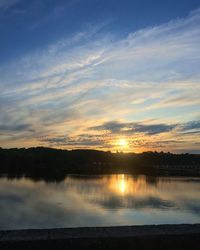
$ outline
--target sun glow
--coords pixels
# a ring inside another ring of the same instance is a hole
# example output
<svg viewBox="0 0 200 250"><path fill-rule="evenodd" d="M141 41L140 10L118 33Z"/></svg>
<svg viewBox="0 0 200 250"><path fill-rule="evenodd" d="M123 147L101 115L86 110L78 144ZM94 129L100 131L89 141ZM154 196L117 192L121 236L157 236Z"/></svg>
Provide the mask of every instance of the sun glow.
<svg viewBox="0 0 200 250"><path fill-rule="evenodd" d="M122 147L127 147L128 145L128 141L125 139L119 139L117 144Z"/></svg>

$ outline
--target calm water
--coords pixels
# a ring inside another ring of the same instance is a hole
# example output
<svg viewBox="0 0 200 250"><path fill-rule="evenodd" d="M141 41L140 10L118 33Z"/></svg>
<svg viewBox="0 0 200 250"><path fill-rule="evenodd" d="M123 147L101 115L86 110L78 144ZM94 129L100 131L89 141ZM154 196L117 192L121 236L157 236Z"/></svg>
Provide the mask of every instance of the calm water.
<svg viewBox="0 0 200 250"><path fill-rule="evenodd" d="M23 178L19 179L8 179L4 177L0 178L0 229L39 228L68 227L89 226L131 225L146 224L181 223L200 223L200 178L156 178L141 176L120 175L98 176L77 176L67 176L63 182L57 183L46 183L43 181L35 182L30 179Z"/></svg>

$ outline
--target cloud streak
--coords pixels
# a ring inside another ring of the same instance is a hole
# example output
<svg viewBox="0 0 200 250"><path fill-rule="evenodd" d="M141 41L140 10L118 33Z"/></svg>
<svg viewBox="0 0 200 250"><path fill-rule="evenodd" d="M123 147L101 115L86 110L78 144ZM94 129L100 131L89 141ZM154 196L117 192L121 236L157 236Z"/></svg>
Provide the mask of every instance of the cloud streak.
<svg viewBox="0 0 200 250"><path fill-rule="evenodd" d="M151 124L147 125L139 123L127 123L113 122L109 122L102 125L90 128L93 130L105 130L110 132L111 133L123 133L127 134L136 133L143 133L149 135L153 135L171 131L172 130L178 126L176 125L158 124Z"/></svg>
<svg viewBox="0 0 200 250"><path fill-rule="evenodd" d="M193 137L199 127L199 122L193 120L199 120L200 96L199 68L200 64L199 50L200 38L200 10L198 9L182 19L173 20L163 25L145 28L121 38L108 32L104 33L100 30L108 24L105 23L80 31L69 37L65 37L41 50L33 52L3 66L0 70L1 80L0 89L1 93L0 98L0 128L4 135L2 142L4 146L10 146L13 136L17 136L22 124L30 124L31 131L27 134L29 127L25 128L24 145L34 139L34 144L41 143L47 145L60 145L77 146L110 147L110 141L115 140L114 136L137 134L143 134L145 143L139 139L138 147L146 144L155 146L157 141L172 141L176 135L176 141L180 140L182 148L189 146L198 150L198 138ZM105 137L104 130L113 135L112 139ZM40 140L42 136L47 136L49 140ZM0 8L6 2L0 1ZM151 137L159 137L150 142ZM171 150L175 150L171 142ZM34 138L31 137L34 130ZM9 135L12 129L12 136Z"/></svg>

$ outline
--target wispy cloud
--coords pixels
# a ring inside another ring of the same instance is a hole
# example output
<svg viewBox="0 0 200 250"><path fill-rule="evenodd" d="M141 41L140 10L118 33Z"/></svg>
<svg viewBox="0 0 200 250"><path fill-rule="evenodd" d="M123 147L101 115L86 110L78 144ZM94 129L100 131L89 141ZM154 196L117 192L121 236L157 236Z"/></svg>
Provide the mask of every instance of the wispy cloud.
<svg viewBox="0 0 200 250"><path fill-rule="evenodd" d="M99 133L104 129L114 133L141 133L147 136L143 139L148 143L148 137L159 136L155 141L172 141L174 136L178 136L177 140L186 141L179 136L184 137L183 133L190 133L189 129L199 125L191 121L199 119L200 97L200 76L199 72L200 62L199 52L200 36L200 10L196 10L183 19L178 19L159 26L149 27L130 34L122 39L110 33L102 33L101 28L107 23L78 32L70 37L64 38L49 46L45 49L36 51L4 66L0 70L1 77L0 116L1 129L7 134L9 128L22 124L31 124L31 128L35 131L34 140L40 144L40 136L47 136L51 139L42 142L63 144L73 146L81 145L99 147L108 144L108 139L95 134L94 130ZM4 145L12 138L9 134L4 137ZM92 139L82 137L84 133L93 135ZM175 131L179 130L182 123L182 135L177 135ZM24 140L31 140L31 133ZM156 122L144 122L151 119Z"/></svg>

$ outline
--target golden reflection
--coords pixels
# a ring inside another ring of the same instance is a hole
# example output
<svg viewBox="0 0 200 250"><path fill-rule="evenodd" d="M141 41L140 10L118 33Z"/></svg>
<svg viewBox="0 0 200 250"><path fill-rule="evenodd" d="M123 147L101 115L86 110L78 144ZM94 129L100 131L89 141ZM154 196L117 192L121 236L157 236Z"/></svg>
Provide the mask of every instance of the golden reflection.
<svg viewBox="0 0 200 250"><path fill-rule="evenodd" d="M108 182L108 186L111 191L117 193L121 195L128 195L132 194L143 195L145 194L147 190L147 186L146 179L144 176L140 176L140 177L135 179L131 176L130 176L122 174L120 175L113 175L107 180Z"/></svg>
<svg viewBox="0 0 200 250"><path fill-rule="evenodd" d="M126 190L126 183L124 177L124 175L121 175L121 179L119 184L121 185L119 185L121 193L124 194Z"/></svg>

